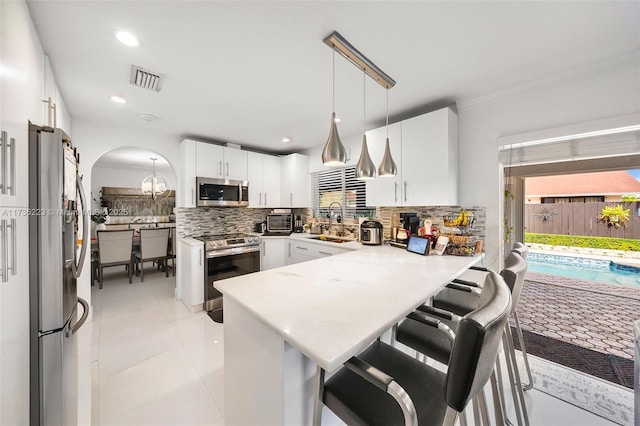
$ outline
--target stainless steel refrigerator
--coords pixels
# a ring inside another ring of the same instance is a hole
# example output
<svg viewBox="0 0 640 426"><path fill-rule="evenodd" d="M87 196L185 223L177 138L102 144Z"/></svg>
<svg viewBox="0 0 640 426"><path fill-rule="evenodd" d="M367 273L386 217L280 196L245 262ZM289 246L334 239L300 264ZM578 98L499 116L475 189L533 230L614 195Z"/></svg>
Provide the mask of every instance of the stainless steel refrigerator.
<svg viewBox="0 0 640 426"><path fill-rule="evenodd" d="M87 206L78 172L79 156L68 137L62 130L29 125L29 198L30 304L30 425L77 425L78 384L77 375L77 346L75 334L86 320L89 311L87 302L77 296L77 279L81 272L88 244L90 244ZM78 304L84 308L78 320ZM83 238L78 231L87 236Z"/></svg>

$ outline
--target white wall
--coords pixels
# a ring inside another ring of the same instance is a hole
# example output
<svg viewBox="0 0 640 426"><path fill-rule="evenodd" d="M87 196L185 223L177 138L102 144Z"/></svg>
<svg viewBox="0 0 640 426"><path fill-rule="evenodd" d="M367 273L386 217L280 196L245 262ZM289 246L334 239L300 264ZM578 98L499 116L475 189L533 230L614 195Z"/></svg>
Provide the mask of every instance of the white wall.
<svg viewBox="0 0 640 426"><path fill-rule="evenodd" d="M491 100L485 103L471 103L459 105L460 199L461 205L482 205L487 207L487 234L490 238L486 241L487 265L497 261L502 248L502 208L503 198L502 172L498 161L497 140L501 137L572 125L578 128L584 123L634 114L638 117L636 124L640 124L640 59L636 53L636 60L604 71L588 73L583 77L547 83L545 86Z"/></svg>

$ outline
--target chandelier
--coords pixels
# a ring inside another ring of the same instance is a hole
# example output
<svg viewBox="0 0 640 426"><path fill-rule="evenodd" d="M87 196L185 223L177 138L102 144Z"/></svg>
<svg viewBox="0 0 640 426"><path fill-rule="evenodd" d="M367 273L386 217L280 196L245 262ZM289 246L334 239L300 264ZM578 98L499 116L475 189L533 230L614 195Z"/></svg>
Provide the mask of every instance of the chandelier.
<svg viewBox="0 0 640 426"><path fill-rule="evenodd" d="M161 175L157 175L156 170L155 163L157 160L157 158L151 158L153 165L153 170L152 175L147 176L142 182L141 189L144 195L150 195L153 200L157 199L157 197L163 194L167 190L168 186L165 178Z"/></svg>

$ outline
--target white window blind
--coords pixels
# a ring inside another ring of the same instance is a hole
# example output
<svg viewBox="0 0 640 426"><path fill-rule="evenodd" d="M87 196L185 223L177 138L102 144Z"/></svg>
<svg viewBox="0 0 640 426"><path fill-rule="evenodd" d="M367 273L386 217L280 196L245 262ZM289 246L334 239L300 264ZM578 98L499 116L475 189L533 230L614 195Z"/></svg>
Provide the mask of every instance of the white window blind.
<svg viewBox="0 0 640 426"><path fill-rule="evenodd" d="M331 203L338 202L342 205L348 218L357 215L364 214L368 214L371 209L367 208L366 203L366 186L364 181L355 180L355 166L347 167L312 173L311 179L312 183L312 206L318 217L327 217ZM338 206L334 205L333 211L337 212L340 210Z"/></svg>

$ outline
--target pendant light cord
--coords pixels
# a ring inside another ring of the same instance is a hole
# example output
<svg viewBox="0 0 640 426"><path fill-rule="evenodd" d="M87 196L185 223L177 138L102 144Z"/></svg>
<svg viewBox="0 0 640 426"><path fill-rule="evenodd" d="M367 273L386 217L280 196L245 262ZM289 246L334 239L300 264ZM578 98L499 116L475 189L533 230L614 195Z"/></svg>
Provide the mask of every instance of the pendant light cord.
<svg viewBox="0 0 640 426"><path fill-rule="evenodd" d="M335 47L333 50L333 55L332 57L333 63L332 67L333 71L333 78L332 85L333 83L332 91L333 89L332 98L332 110L335 114Z"/></svg>
<svg viewBox="0 0 640 426"><path fill-rule="evenodd" d="M366 132L366 73L363 67L363 136Z"/></svg>
<svg viewBox="0 0 640 426"><path fill-rule="evenodd" d="M388 98L389 89L385 89L387 90L386 95L386 136L388 140L388 130L389 112L389 103Z"/></svg>

